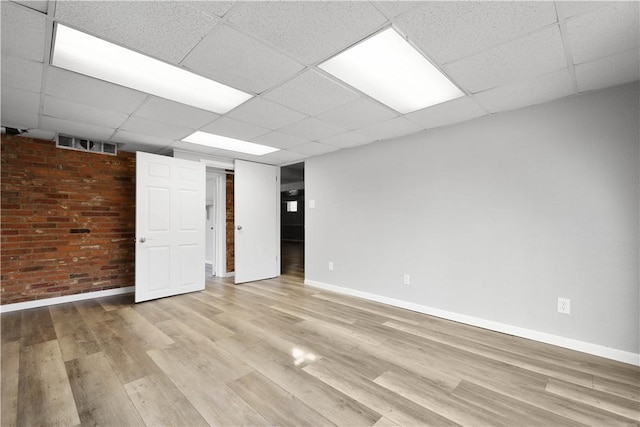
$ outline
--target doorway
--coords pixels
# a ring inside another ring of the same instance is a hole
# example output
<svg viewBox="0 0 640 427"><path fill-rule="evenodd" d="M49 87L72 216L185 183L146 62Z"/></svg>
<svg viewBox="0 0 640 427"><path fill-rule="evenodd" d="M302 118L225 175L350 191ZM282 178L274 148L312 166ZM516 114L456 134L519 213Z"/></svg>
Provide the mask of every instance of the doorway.
<svg viewBox="0 0 640 427"><path fill-rule="evenodd" d="M217 174L215 202L210 200L210 210L216 214L214 229L215 233L202 232L202 262L198 263L204 276L207 270L205 260L205 237L215 240L215 244L211 262L211 271L215 276L227 278L233 276L236 283L242 283L241 278L252 272L258 277L263 274L266 279L271 274L280 275L281 259L278 231L280 215L279 193L280 189L280 167L272 166L274 176L266 181L256 175L258 170L270 165L238 160L232 160L174 149L173 158L195 161L203 164L209 174ZM263 207L275 212L269 234L270 243L264 243L265 224L255 224L255 216L266 217L260 213ZM207 205L204 195L207 178L203 175L202 224L204 229ZM260 258L250 251L263 246L268 247L267 256ZM274 184L266 192L261 185L268 181ZM268 264L269 271L263 270L256 272L264 264ZM261 204L258 209L253 203L259 200ZM268 258L269 262L261 262Z"/></svg>
<svg viewBox="0 0 640 427"><path fill-rule="evenodd" d="M228 204L226 191L226 171L211 167L207 167L206 172L206 194L205 209L206 213L205 234L205 276L208 278L214 276L225 277L229 275L226 263L227 254L226 231L226 208Z"/></svg>
<svg viewBox="0 0 640 427"><path fill-rule="evenodd" d="M304 279L304 275L305 207L304 168L304 162L281 167L281 270L282 274Z"/></svg>
<svg viewBox="0 0 640 427"><path fill-rule="evenodd" d="M207 163L207 199L204 207L209 216L205 232L205 262L203 267L206 277L233 277L236 284L280 275L280 251L278 226L280 217L279 195L280 167L236 160L232 169L222 169Z"/></svg>

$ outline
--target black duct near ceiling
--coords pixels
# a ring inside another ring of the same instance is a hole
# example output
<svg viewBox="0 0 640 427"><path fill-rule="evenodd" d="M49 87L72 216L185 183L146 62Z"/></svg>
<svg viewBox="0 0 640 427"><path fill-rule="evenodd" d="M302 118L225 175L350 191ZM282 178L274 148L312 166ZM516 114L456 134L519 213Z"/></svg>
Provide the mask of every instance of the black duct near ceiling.
<svg viewBox="0 0 640 427"><path fill-rule="evenodd" d="M19 135L24 133L28 131L25 129L21 129L9 127L2 126L2 133L9 135Z"/></svg>

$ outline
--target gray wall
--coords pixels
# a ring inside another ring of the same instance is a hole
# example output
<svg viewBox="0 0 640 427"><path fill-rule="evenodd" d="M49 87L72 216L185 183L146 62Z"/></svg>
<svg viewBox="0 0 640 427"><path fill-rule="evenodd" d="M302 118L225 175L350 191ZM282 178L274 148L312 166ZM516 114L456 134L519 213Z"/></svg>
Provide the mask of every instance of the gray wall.
<svg viewBox="0 0 640 427"><path fill-rule="evenodd" d="M306 279L360 291L635 353L640 352L639 237L640 188L639 93L635 83L467 122L414 135L311 158L306 163L306 200L315 200L316 207L306 211ZM558 296L571 298L571 316L556 312ZM411 274L411 286L403 285L403 273ZM328 271L328 261L334 261L334 271Z"/></svg>

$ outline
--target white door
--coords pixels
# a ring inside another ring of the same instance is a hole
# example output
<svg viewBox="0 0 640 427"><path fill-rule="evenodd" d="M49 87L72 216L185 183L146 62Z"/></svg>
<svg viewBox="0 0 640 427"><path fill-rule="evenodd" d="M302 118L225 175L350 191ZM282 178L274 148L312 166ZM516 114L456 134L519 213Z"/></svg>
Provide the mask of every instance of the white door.
<svg viewBox="0 0 640 427"><path fill-rule="evenodd" d="M141 152L137 152L136 163L136 260L135 302L140 302L204 289L205 277L204 247L205 235L205 165L201 163Z"/></svg>
<svg viewBox="0 0 640 427"><path fill-rule="evenodd" d="M241 283L280 276L280 167L236 160L235 163L234 178L235 244L235 283Z"/></svg>

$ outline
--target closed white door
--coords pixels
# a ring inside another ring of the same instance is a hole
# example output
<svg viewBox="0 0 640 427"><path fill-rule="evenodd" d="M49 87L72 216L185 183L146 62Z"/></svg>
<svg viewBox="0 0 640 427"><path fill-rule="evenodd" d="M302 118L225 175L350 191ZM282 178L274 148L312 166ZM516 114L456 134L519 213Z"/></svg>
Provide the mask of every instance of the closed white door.
<svg viewBox="0 0 640 427"><path fill-rule="evenodd" d="M276 277L280 275L280 167L236 160L235 165L234 200L235 222L235 284Z"/></svg>
<svg viewBox="0 0 640 427"><path fill-rule="evenodd" d="M135 301L140 302L204 289L205 279L205 165L201 163L141 152L137 152L136 162L136 266Z"/></svg>

